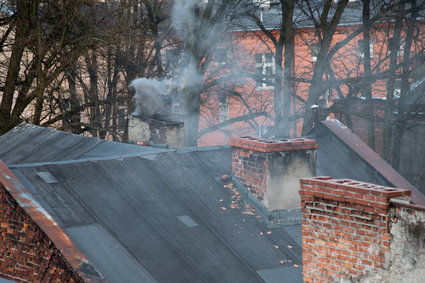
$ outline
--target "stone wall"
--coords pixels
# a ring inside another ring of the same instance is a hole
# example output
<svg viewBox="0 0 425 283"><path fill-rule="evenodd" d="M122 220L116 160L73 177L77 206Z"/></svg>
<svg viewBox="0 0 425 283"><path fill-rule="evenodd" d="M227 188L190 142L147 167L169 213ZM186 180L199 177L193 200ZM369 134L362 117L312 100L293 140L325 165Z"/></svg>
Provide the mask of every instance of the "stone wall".
<svg viewBox="0 0 425 283"><path fill-rule="evenodd" d="M425 207L416 207L403 204L393 204L390 213L391 217L390 228L391 239L390 246L390 251L388 255L386 268L374 273L369 273L363 278L362 282L387 282L394 283L403 282L407 283L424 282L425 274Z"/></svg>

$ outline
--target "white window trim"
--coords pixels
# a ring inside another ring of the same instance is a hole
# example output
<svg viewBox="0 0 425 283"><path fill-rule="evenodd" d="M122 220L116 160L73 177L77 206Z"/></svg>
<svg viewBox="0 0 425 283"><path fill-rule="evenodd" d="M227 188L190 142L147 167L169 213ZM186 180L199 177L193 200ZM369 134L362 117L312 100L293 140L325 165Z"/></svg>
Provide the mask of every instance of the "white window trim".
<svg viewBox="0 0 425 283"><path fill-rule="evenodd" d="M275 65L275 57L273 53L258 53L255 55L261 54L262 56L262 61L261 63L257 63L256 61L256 69L261 67L262 69L261 75L263 76L267 75L266 71L268 67L271 67L272 68L272 72L273 76L276 72ZM274 89L274 86L267 85L265 82L261 82L261 84L260 86L258 82L256 82L257 85L256 89L270 90ZM267 62L266 59L266 54L271 54L272 61L271 62Z"/></svg>
<svg viewBox="0 0 425 283"><path fill-rule="evenodd" d="M365 58L364 57L364 50L363 52L362 48L359 43L360 41L359 39L358 44L358 54L361 59ZM374 58L374 48L372 40L371 39L369 47L370 53L370 58Z"/></svg>

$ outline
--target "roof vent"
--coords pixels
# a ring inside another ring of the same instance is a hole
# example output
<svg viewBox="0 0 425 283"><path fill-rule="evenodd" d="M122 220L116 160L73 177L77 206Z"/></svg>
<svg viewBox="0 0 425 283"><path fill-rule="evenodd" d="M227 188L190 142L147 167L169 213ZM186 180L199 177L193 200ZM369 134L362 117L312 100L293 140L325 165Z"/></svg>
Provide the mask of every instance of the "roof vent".
<svg viewBox="0 0 425 283"><path fill-rule="evenodd" d="M53 177L49 172L45 171L41 172L36 172L36 173L45 183L50 184L58 183L58 180Z"/></svg>
<svg viewBox="0 0 425 283"><path fill-rule="evenodd" d="M198 224L189 216L187 215L184 215L176 217L184 224L188 227L189 227L189 228L198 226Z"/></svg>

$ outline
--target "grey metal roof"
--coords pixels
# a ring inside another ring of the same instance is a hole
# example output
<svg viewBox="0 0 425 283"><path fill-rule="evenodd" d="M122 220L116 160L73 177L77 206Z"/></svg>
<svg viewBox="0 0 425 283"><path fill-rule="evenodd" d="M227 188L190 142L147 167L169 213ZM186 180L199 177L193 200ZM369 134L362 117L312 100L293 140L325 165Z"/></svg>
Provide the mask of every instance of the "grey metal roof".
<svg viewBox="0 0 425 283"><path fill-rule="evenodd" d="M96 268L109 282L257 282L279 282L285 278L293 278L295 282L301 282L301 264L300 225L270 228L255 215L243 214L244 205L237 209L230 208L232 194L219 177L230 172L231 157L230 148L208 150L160 153L152 160L141 157L30 166L10 166L15 174L69 235ZM39 176L38 172L49 172L58 182L46 182Z"/></svg>
<svg viewBox="0 0 425 283"><path fill-rule="evenodd" d="M311 137L318 142L319 146L317 153L317 176L330 176L334 178L343 178L356 180L387 186L393 186L389 181L384 178L362 158L336 136L329 131L326 127L322 127L320 132Z"/></svg>
<svg viewBox="0 0 425 283"><path fill-rule="evenodd" d="M261 20L265 28L271 30L276 29L280 29L282 18L282 9L280 8L280 4L271 4L269 8L265 9L255 8L255 6L247 1L249 4L245 8L248 14L253 13ZM362 6L361 1L349 4L344 11L340 20L340 25L350 25L362 23ZM294 15L293 18L294 26L298 28L312 27L316 26L308 15L308 9L304 1L295 5ZM259 30L258 26L253 20L248 17L238 17L232 21L231 30ZM324 1L311 1L315 17L317 20L319 17L319 13L323 5ZM331 18L336 10L336 4L334 4L329 14ZM376 10L372 10L372 15L377 12Z"/></svg>
<svg viewBox="0 0 425 283"><path fill-rule="evenodd" d="M265 28L271 30L276 29L280 29L282 16L282 11L279 1L271 1L270 7L265 9L256 8L253 0L247 0L246 3L241 10L250 13L254 12L257 17L261 19ZM321 0L312 0L308 1L299 1L295 5L293 20L294 26L297 28L306 28L315 27L315 24L311 18L311 14L307 6L307 2L309 2L315 19L319 19L325 1ZM339 26L353 25L362 24L362 0L352 2L349 2L344 10L339 22ZM378 21L390 21L394 19L395 11L392 15L388 10L385 15L380 15L382 12L390 7L394 10L399 1L395 0L371 0L370 5L371 9L370 14L371 18L380 14ZM232 22L231 30L238 30L242 31L249 30L259 30L259 29L255 22L247 17L236 17ZM333 3L329 15L329 22L336 11L337 3ZM423 19L425 15L423 12L419 12L419 18ZM406 3L406 9L409 9L409 3Z"/></svg>
<svg viewBox="0 0 425 283"><path fill-rule="evenodd" d="M160 152L168 151L168 150L103 140L54 130L51 129L23 123L0 137L0 156L3 161L8 164L34 163L37 162L55 162L59 161L107 157L124 155L153 154Z"/></svg>
<svg viewBox="0 0 425 283"><path fill-rule="evenodd" d="M6 160L12 170L39 203L49 212L101 274L110 282L267 282L302 281L301 242L300 224L276 227L267 226L264 213L257 209L254 215L245 214L243 198L238 209L231 208L233 194L221 180L222 174L231 174L231 149L227 147L188 148L176 151L166 151L110 142L58 132L29 125L24 125L0 137L0 159ZM338 178L350 178L385 185L392 185L379 172L326 126L314 131L312 137L319 142L317 169L318 175L327 175ZM103 146L111 147L108 151L100 150Z"/></svg>

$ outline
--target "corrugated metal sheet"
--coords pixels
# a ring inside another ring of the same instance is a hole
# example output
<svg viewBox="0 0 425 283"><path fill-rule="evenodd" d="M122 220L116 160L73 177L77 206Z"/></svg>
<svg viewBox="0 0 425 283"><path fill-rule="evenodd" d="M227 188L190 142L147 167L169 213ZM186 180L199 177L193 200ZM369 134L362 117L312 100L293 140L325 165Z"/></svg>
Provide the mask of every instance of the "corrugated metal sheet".
<svg viewBox="0 0 425 283"><path fill-rule="evenodd" d="M46 162L82 159L108 157L126 154L143 154L163 152L168 150L122 143L109 141L67 133L33 125L24 123L16 127L4 135L0 136L0 156L3 161L8 164L16 164Z"/></svg>

